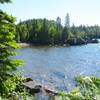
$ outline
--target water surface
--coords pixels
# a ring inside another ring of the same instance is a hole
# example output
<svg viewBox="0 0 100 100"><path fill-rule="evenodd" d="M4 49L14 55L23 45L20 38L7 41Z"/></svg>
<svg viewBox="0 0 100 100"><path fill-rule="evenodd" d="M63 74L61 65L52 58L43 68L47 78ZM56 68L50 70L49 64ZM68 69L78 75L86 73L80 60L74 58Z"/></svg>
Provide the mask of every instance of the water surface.
<svg viewBox="0 0 100 100"><path fill-rule="evenodd" d="M59 90L63 90L67 91L73 88L75 84L74 77L78 76L79 75L96 76L100 77L100 43L98 44L90 44L79 46L61 47L40 46L36 46L24 48L17 50L18 54L17 58L23 59L25 62L24 67L18 69L24 69L24 70L23 74L29 76L33 79L34 79L39 82L43 84L44 85L48 85L54 87Z"/></svg>

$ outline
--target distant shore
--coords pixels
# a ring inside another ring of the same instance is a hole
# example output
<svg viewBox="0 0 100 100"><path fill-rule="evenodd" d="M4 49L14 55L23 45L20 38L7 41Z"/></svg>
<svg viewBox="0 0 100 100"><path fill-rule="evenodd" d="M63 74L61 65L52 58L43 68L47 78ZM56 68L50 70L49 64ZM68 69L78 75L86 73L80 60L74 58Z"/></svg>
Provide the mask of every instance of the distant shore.
<svg viewBox="0 0 100 100"><path fill-rule="evenodd" d="M71 38L73 39L69 39L67 43L63 43L53 44L40 44L26 43L17 43L21 46L19 47L24 47L37 46L43 45L56 46L67 46L71 45L69 46L77 45L81 45L91 43L99 43L98 39L89 39L91 40L87 39L87 40L80 38Z"/></svg>
<svg viewBox="0 0 100 100"><path fill-rule="evenodd" d="M37 46L42 46L40 45L42 44L38 44L26 43L18 43L20 47L24 47ZM56 44L51 45L53 44L48 44L50 45L41 45L43 46L69 46L69 44L62 44L64 45Z"/></svg>

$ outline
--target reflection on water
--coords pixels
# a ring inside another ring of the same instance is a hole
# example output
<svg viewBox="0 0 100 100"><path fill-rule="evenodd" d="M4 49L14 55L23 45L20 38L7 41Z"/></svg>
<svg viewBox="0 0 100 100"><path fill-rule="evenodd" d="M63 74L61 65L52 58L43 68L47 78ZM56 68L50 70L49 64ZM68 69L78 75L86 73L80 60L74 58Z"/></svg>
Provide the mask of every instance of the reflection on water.
<svg viewBox="0 0 100 100"><path fill-rule="evenodd" d="M25 63L24 67L18 69L24 69L24 75L27 75L45 85L47 85L52 86L59 90L63 90L67 91L73 88L75 84L74 79L75 76L80 75L87 75L92 76L97 75L95 76L100 76L100 44L90 44L86 45L80 46L60 47L56 47L42 46L38 47L34 46L35 47L22 48L18 50L17 49L18 54L17 58L23 59L25 62Z"/></svg>

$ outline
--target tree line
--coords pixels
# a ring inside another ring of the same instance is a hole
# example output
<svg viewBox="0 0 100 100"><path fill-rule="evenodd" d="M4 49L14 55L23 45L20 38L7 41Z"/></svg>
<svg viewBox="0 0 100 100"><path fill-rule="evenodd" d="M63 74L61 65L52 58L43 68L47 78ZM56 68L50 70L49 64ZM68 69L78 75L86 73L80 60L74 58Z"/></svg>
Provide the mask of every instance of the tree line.
<svg viewBox="0 0 100 100"><path fill-rule="evenodd" d="M91 39L96 38L100 38L100 27L98 25L90 26L81 25L79 26L75 26L74 23L71 27L70 24L70 17L68 13L67 14L65 18L65 23L63 26L61 23L61 18L59 17L57 17L56 21L52 20L44 19L46 18L42 19L32 19L24 21L21 22L21 20L16 26L16 38L17 42L23 42L37 44L64 44L69 42L67 41L73 38L74 38L78 39L76 38L87 39L85 38Z"/></svg>

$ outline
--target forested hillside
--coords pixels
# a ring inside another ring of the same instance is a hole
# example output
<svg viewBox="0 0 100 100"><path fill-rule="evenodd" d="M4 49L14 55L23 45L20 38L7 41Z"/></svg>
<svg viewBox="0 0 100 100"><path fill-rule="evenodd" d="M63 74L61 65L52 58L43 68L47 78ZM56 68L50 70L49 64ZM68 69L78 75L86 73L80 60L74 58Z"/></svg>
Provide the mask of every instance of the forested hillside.
<svg viewBox="0 0 100 100"><path fill-rule="evenodd" d="M70 24L70 18L68 13L65 18L65 23L63 26L61 23L61 18L59 17L57 17L56 21L52 20L48 20L44 18L45 19L33 19L21 22L16 25L16 40L19 42L23 42L37 44L65 44L69 42L69 40L73 39L74 38L79 39L83 40L82 39L86 40L87 39L100 38L100 27L98 25L90 26L81 25L79 26L75 26L74 23L71 27Z"/></svg>

